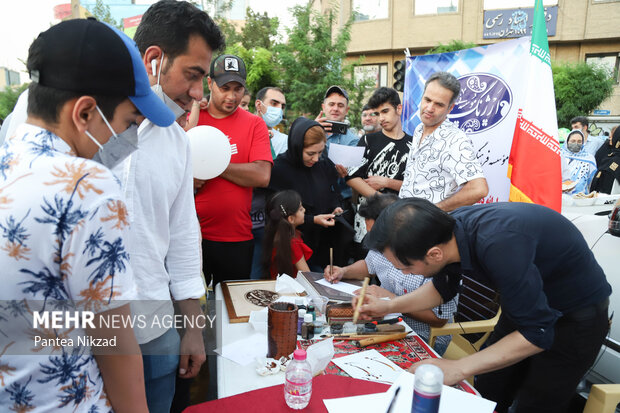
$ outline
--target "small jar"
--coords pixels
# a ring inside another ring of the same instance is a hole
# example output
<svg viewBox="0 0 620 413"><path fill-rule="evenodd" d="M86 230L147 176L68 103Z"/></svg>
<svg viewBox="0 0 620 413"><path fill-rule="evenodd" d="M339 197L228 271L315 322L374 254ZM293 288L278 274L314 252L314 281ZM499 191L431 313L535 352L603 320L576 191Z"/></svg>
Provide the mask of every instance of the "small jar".
<svg viewBox="0 0 620 413"><path fill-rule="evenodd" d="M304 318L306 313L306 310L304 309L299 309L298 311L298 315L297 334L300 335L301 335L301 327L304 322Z"/></svg>
<svg viewBox="0 0 620 413"><path fill-rule="evenodd" d="M306 313L304 317L304 322L301 327L301 333L302 339L309 340L313 338L314 336L314 326L312 318L312 314Z"/></svg>

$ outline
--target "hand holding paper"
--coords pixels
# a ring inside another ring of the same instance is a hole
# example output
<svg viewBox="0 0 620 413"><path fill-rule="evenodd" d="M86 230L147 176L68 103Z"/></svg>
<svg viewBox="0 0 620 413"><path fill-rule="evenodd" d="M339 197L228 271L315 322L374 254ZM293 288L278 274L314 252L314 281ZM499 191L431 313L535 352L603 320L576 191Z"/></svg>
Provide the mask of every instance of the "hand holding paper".
<svg viewBox="0 0 620 413"><path fill-rule="evenodd" d="M331 143L329 147L329 151L328 156L336 165L341 165L345 167L355 167L360 165L363 161L364 147L352 146Z"/></svg>

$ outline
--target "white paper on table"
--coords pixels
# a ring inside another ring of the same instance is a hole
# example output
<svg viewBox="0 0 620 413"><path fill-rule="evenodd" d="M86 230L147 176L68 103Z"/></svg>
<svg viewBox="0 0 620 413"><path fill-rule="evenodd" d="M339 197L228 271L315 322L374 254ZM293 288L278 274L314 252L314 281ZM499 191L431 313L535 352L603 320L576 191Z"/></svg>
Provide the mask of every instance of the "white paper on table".
<svg viewBox="0 0 620 413"><path fill-rule="evenodd" d="M413 374L404 371L386 392L345 398L323 400L329 413L367 412L380 413L386 413L397 387L401 387L392 410L393 413L407 413L411 412L413 397L413 390L415 378ZM439 413L493 413L496 403L475 395L443 385L439 408Z"/></svg>
<svg viewBox="0 0 620 413"><path fill-rule="evenodd" d="M267 307L265 307L258 311L254 311L250 312L248 323L253 327L256 333L260 333L266 336L268 333L268 311Z"/></svg>
<svg viewBox="0 0 620 413"><path fill-rule="evenodd" d="M358 166L362 163L365 147L343 145L334 143L331 143L329 149L328 154L328 158L334 162L334 164L339 164L346 167L354 167Z"/></svg>
<svg viewBox="0 0 620 413"><path fill-rule="evenodd" d="M387 392L384 393L380 393L341 398L333 399L324 399L323 401L329 413L348 413L352 412L361 413L385 413L386 407L389 403L388 398L389 397Z"/></svg>
<svg viewBox="0 0 620 413"><path fill-rule="evenodd" d="M223 346L219 353L226 358L243 366L245 366L253 362L258 357L265 357L268 351L267 338L264 334L256 333L248 337Z"/></svg>
<svg viewBox="0 0 620 413"><path fill-rule="evenodd" d="M384 383L394 383L403 371L403 369L388 359L377 351L373 349L364 351L335 359L331 361L342 369L350 376L354 378Z"/></svg>
<svg viewBox="0 0 620 413"><path fill-rule="evenodd" d="M331 283L324 278L315 282L324 286L347 294L354 295L354 291L358 290L361 288L360 286L341 281L337 283Z"/></svg>
<svg viewBox="0 0 620 413"><path fill-rule="evenodd" d="M298 282L287 274L280 274L276 279L276 283L275 288L276 292L282 294L301 293L305 291L304 287Z"/></svg>

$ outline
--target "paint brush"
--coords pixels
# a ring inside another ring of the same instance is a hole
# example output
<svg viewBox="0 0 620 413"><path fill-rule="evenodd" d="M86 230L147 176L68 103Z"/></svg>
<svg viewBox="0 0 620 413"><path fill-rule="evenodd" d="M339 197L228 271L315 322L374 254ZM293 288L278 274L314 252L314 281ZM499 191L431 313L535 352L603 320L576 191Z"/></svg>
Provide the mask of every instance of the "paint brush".
<svg viewBox="0 0 620 413"><path fill-rule="evenodd" d="M362 287L360 295L354 312L353 319L353 324L356 324L359 316L359 312L365 295L366 289L369 283L370 278L369 277L365 277Z"/></svg>

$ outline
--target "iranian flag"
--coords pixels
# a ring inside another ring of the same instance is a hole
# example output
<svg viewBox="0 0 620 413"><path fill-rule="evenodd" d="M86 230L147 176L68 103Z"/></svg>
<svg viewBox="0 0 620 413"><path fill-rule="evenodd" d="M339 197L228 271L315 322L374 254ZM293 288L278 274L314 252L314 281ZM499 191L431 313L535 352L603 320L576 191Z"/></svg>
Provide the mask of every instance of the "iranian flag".
<svg viewBox="0 0 620 413"><path fill-rule="evenodd" d="M546 206L560 212L561 208L561 162L552 74L546 27L542 0L536 0L530 50L524 65L527 71L526 82L523 86L526 90L525 98L519 110L509 159L508 174L510 181L509 201L534 203Z"/></svg>

